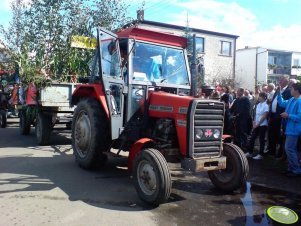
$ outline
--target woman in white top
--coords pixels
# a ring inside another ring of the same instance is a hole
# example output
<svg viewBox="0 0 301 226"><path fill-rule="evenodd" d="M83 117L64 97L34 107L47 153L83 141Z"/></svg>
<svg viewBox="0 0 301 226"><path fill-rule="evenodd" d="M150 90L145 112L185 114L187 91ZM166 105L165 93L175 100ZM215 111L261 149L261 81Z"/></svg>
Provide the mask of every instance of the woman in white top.
<svg viewBox="0 0 301 226"><path fill-rule="evenodd" d="M260 94L259 92L259 99L258 97L259 103L256 105L256 109L255 118L253 122L253 129L249 145L249 152L245 155L248 157L252 157L253 153L254 146L256 138L259 136L260 144L260 149L259 154L252 158L258 160L263 158L264 151L265 145L265 140L266 132L268 127L268 123L267 118L269 110L269 107L266 100L267 100L267 95L265 92L261 92Z"/></svg>

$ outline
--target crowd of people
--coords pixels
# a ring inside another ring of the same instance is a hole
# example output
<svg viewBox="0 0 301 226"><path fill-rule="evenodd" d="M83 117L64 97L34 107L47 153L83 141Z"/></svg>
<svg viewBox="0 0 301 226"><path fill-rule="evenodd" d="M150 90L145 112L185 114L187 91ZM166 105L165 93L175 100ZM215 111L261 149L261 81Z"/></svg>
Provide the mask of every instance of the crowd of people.
<svg viewBox="0 0 301 226"><path fill-rule="evenodd" d="M252 158L255 160L262 160L264 156L269 155L279 160L283 160L288 162L288 168L285 174L290 177L301 176L301 161L298 155L300 151L301 143L301 83L294 79L290 79L287 75L279 78L279 84L266 84L256 87L255 93L246 89L242 88L232 91L229 86L222 87L218 86L213 90L201 93L203 98L208 98L219 99L225 103L224 134L229 134L233 135L234 143L240 147L244 151L247 158ZM254 148L258 138L259 148L258 152L254 153Z"/></svg>

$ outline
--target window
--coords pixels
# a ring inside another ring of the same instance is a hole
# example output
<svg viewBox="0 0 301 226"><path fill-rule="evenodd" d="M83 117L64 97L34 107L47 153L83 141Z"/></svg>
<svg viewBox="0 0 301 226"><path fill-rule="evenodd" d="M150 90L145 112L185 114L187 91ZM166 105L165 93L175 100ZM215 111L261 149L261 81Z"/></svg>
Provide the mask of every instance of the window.
<svg viewBox="0 0 301 226"><path fill-rule="evenodd" d="M185 57L184 53L182 49L168 47L166 46L162 46L140 42L136 42L135 49L133 59L133 80L143 82L151 81L152 82L166 83L180 85L189 85L189 80L186 65Z"/></svg>
<svg viewBox="0 0 301 226"><path fill-rule="evenodd" d="M293 62L293 66L301 66L300 63L300 59L294 59Z"/></svg>
<svg viewBox="0 0 301 226"><path fill-rule="evenodd" d="M221 41L221 43L220 54L228 56L231 56L232 51L231 50L231 42L223 41Z"/></svg>
<svg viewBox="0 0 301 226"><path fill-rule="evenodd" d="M277 63L277 57L275 56L268 56L268 64L272 65L276 65Z"/></svg>
<svg viewBox="0 0 301 226"><path fill-rule="evenodd" d="M200 37L196 37L196 52L199 53L204 53L204 38Z"/></svg>

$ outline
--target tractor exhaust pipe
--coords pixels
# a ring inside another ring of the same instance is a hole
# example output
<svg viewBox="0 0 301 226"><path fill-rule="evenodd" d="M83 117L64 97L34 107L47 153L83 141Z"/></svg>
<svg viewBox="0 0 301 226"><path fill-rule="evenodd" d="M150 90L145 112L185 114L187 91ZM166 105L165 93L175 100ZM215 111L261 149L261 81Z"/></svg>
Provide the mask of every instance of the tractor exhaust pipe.
<svg viewBox="0 0 301 226"><path fill-rule="evenodd" d="M197 35L193 34L193 51L192 55L191 70L191 96L196 97L198 96L197 89L197 67L196 44L196 36Z"/></svg>

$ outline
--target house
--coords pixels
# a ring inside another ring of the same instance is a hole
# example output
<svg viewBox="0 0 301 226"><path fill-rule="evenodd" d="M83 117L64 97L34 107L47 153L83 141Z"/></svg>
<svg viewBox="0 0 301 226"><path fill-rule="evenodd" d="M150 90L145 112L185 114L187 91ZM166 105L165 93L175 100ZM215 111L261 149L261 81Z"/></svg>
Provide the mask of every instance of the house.
<svg viewBox="0 0 301 226"><path fill-rule="evenodd" d="M206 83L211 84L215 81L221 78L229 78L234 79L235 77L236 41L239 36L212 31L194 28L189 28L191 33L196 35L196 43L198 54L203 57L204 61L205 74L204 79ZM180 36L185 36L185 31L187 31L187 27L158 22L142 20L136 25L137 27L155 31L167 33Z"/></svg>
<svg viewBox="0 0 301 226"><path fill-rule="evenodd" d="M241 80L241 86L250 90L254 90L256 85L263 84L271 82L277 84L280 76L284 75L288 75L292 78L300 79L301 73L301 52L297 52L271 49L259 47L246 47L243 49L238 49L236 52L236 78Z"/></svg>

